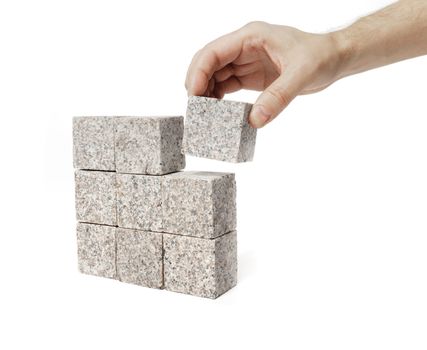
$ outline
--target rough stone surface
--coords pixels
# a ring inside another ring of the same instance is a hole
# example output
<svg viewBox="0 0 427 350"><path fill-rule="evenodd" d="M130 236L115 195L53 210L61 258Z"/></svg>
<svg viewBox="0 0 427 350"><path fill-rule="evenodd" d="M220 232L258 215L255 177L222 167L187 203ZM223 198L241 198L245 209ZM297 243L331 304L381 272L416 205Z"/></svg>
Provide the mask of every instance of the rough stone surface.
<svg viewBox="0 0 427 350"><path fill-rule="evenodd" d="M152 231L162 231L162 210L161 206L162 198L161 194L163 177L160 176L123 174L117 174L117 203L118 225L119 227Z"/></svg>
<svg viewBox="0 0 427 350"><path fill-rule="evenodd" d="M256 130L249 125L248 120L248 116L252 105L247 103L223 100L212 98L194 96L190 96L188 102L187 112L184 131L183 148L184 152L190 155L230 162L244 162L253 160L256 138Z"/></svg>
<svg viewBox="0 0 427 350"><path fill-rule="evenodd" d="M237 246L236 231L234 231L212 240L168 234L164 234L164 279L165 289L172 291L210 298L216 298L237 284Z"/></svg>
<svg viewBox="0 0 427 350"><path fill-rule="evenodd" d="M76 211L76 216L78 221L82 222L99 224L117 226L116 203L116 173L112 172L76 170L75 175L75 189Z"/></svg>
<svg viewBox="0 0 427 350"><path fill-rule="evenodd" d="M87 274L103 277L114 278L116 277L116 246L115 239L116 229L115 227L82 223L77 223L78 264L80 272Z"/></svg>
<svg viewBox="0 0 427 350"><path fill-rule="evenodd" d="M117 242L117 276L120 281L135 284L152 288L162 288L163 284L163 241L162 234L160 233L118 228L116 236Z"/></svg>
<svg viewBox="0 0 427 350"><path fill-rule="evenodd" d="M207 238L215 238L236 228L236 187L234 174L228 173L200 172L180 172L164 176L162 196L163 220L163 228L164 232Z"/></svg>
<svg viewBox="0 0 427 350"><path fill-rule="evenodd" d="M114 141L114 117L75 117L73 120L73 145L74 167L78 169L103 170L115 170Z"/></svg>
<svg viewBox="0 0 427 350"><path fill-rule="evenodd" d="M169 173L183 169L185 166L185 158L182 152L183 122L183 117L178 116L174 117L122 117L116 119L116 132L115 147L116 167L118 172L125 173L160 175Z"/></svg>

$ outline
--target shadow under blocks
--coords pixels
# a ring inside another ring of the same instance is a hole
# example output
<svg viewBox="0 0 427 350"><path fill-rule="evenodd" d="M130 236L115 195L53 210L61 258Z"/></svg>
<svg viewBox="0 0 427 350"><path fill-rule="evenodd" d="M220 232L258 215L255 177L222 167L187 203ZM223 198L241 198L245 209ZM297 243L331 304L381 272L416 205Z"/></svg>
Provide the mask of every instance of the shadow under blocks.
<svg viewBox="0 0 427 350"><path fill-rule="evenodd" d="M250 104L199 97L190 97L185 127L183 116L157 117L108 117L94 116L73 118L73 145L75 176L75 196L77 227L77 246L79 271L86 274L113 279L146 287L155 288L215 299L236 285L237 278L236 189L235 174L203 171L184 171L186 149L191 150L190 154L227 161L238 162L252 160L255 143L256 131L249 126L247 119Z"/></svg>

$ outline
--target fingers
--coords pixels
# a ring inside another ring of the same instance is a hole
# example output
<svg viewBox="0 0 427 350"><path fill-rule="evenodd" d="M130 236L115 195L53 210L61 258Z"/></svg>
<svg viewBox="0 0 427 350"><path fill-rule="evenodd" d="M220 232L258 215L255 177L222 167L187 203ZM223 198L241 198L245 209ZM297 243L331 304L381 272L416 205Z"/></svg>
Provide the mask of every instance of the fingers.
<svg viewBox="0 0 427 350"><path fill-rule="evenodd" d="M213 76L216 82L222 82L226 80L232 76L235 75L234 69L232 64L229 64L214 73L214 76Z"/></svg>
<svg viewBox="0 0 427 350"><path fill-rule="evenodd" d="M213 96L217 98L223 98L225 94L231 93L240 90L242 87L242 83L237 77L233 76L224 81L216 83L213 92Z"/></svg>
<svg viewBox="0 0 427 350"><path fill-rule="evenodd" d="M219 70L214 73L213 77L209 80L207 90L203 94L203 96L210 97L223 98L225 94L231 93L239 90L243 88L249 89L253 89L250 75L258 70L259 70L259 62L254 62L254 63L242 65L238 65L230 64Z"/></svg>
<svg viewBox="0 0 427 350"><path fill-rule="evenodd" d="M249 120L250 124L255 128L260 128L264 126L276 117L298 94L300 90L300 82L295 78L282 75L263 91L255 103L250 113Z"/></svg>
<svg viewBox="0 0 427 350"><path fill-rule="evenodd" d="M206 46L195 55L189 67L185 84L189 95L203 95L208 88L208 85L215 72L220 70L233 61L239 56L242 48L242 37L238 30L219 38Z"/></svg>
<svg viewBox="0 0 427 350"><path fill-rule="evenodd" d="M251 62L244 64L237 64L234 62L227 65L214 73L213 77L214 77L216 82L221 82L226 80L232 76L241 77L252 74L262 69L262 64L259 60L255 60Z"/></svg>
<svg viewBox="0 0 427 350"><path fill-rule="evenodd" d="M203 94L203 96L209 97L213 97L213 93L215 86L215 81L213 78L209 80L207 89Z"/></svg>

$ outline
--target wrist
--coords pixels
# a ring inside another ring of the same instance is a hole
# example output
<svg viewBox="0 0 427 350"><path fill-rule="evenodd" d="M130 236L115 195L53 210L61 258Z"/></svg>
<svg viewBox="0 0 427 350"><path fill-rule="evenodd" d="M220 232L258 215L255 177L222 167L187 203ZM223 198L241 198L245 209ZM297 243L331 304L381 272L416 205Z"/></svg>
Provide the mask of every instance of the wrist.
<svg viewBox="0 0 427 350"><path fill-rule="evenodd" d="M350 37L345 29L343 30L336 31L328 34L333 42L337 58L338 56L337 75L337 79L339 79L354 73L354 62L356 55L356 49Z"/></svg>

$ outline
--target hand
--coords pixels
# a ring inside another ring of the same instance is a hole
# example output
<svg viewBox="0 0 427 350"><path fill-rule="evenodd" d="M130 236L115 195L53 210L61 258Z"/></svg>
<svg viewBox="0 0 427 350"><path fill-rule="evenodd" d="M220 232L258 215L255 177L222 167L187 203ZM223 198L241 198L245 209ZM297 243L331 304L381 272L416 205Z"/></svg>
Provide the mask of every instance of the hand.
<svg viewBox="0 0 427 350"><path fill-rule="evenodd" d="M263 91L255 103L250 114L249 120L252 126L258 128L263 126L272 120L298 95L316 92L325 88L339 78L340 52L337 42L332 34L310 34L291 27L275 25L262 22L252 22L238 30L215 40L196 53L189 67L186 80L186 85L189 95L201 95L211 97L222 98L226 94L242 89Z"/></svg>

